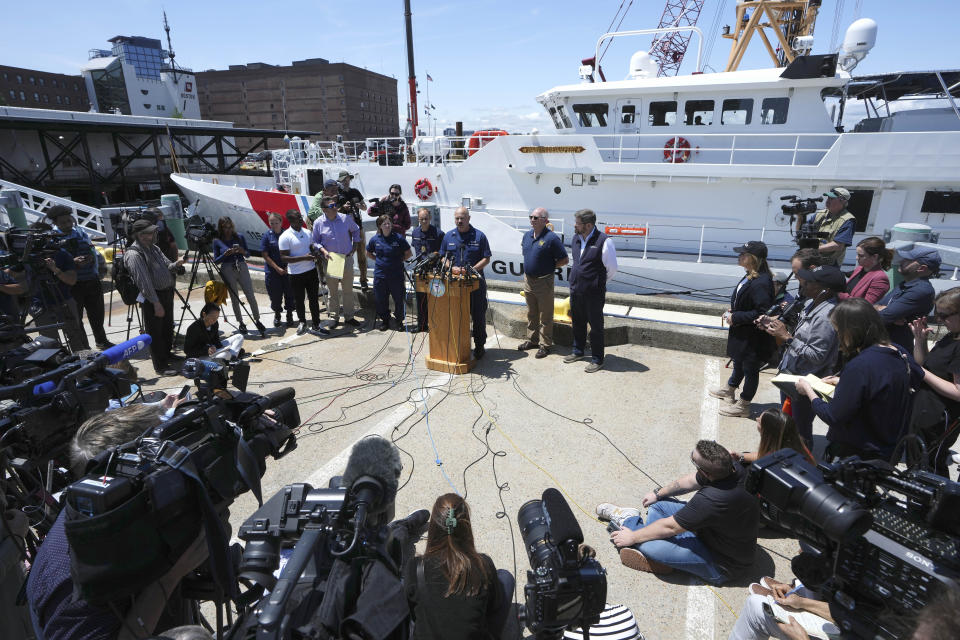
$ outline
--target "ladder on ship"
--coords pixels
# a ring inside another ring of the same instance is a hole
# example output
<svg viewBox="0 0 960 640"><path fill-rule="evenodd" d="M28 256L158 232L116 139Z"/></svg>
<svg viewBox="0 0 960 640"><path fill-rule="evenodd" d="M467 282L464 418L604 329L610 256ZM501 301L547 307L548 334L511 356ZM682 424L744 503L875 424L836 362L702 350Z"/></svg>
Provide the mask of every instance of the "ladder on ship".
<svg viewBox="0 0 960 640"><path fill-rule="evenodd" d="M12 207L21 207L28 224L43 219L50 208L56 205L63 205L69 207L77 222L77 225L87 231L93 241L97 242L106 241L106 232L101 210L84 204L0 179L0 222L8 227L13 225L8 209Z"/></svg>

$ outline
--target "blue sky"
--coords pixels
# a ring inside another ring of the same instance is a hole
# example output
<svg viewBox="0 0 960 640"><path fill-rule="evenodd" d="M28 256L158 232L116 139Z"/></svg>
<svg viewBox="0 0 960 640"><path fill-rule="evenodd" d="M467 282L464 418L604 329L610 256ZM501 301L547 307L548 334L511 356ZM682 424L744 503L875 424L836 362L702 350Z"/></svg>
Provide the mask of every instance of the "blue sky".
<svg viewBox="0 0 960 640"><path fill-rule="evenodd" d="M167 9L178 63L195 70L218 69L244 62L288 64L293 60L316 57L345 62L397 77L400 107L405 111L407 79L402 0L372 0L335 3L301 0L283 2L151 0L88 0L84 3L59 1L9 2L4 6L4 36L0 41L0 64L76 74L91 48L108 48L107 38L117 35L139 35L164 39L161 9ZM467 129L500 126L515 132L550 126L533 97L553 86L577 82L579 61L592 55L598 37L607 30L621 0L499 0L451 2L412 0L416 68L421 90L421 108L426 99L426 71L434 78L428 92L441 128L461 119ZM960 5L951 0L918 0L907 3L897 0L824 0L815 32L815 53L828 52L838 7L842 7L838 39L856 16L875 18L879 24L878 45L854 73L862 74L901 70L960 68L955 41ZM623 78L632 52L649 47L650 37L616 40L602 61L608 79ZM643 29L657 26L663 9L663 0L634 0L620 29ZM732 24L736 0L706 0L698 25L707 31L719 9L724 10L717 24ZM717 36L706 63L720 71L725 66L730 41ZM770 62L760 42L753 43L741 68L767 67ZM693 45L681 73L692 71Z"/></svg>

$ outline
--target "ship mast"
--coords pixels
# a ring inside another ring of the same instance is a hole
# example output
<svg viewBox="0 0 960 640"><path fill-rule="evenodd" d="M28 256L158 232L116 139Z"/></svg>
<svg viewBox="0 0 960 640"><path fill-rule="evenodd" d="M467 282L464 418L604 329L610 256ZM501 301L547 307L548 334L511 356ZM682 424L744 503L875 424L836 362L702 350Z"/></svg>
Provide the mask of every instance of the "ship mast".
<svg viewBox="0 0 960 640"><path fill-rule="evenodd" d="M725 71L735 71L741 62L754 32L759 36L776 67L785 66L794 60L796 56L808 52L808 48L797 42L797 37L812 36L821 0L739 0L736 7L736 24L731 33L730 26L726 27L722 37L733 40L727 66ZM778 49L774 49L766 33L767 28L771 29L779 44Z"/></svg>
<svg viewBox="0 0 960 640"><path fill-rule="evenodd" d="M417 92L417 86L415 72L412 33L412 15L410 5L410 0L404 0L406 39L407 49L409 88L410 98L409 120L411 127L411 141L415 140L417 135L418 121Z"/></svg>
<svg viewBox="0 0 960 640"><path fill-rule="evenodd" d="M178 78L175 65L175 54L172 45L169 25L165 10L163 10L163 22L168 44L168 56L170 60L170 65L172 73L174 84L178 86Z"/></svg>

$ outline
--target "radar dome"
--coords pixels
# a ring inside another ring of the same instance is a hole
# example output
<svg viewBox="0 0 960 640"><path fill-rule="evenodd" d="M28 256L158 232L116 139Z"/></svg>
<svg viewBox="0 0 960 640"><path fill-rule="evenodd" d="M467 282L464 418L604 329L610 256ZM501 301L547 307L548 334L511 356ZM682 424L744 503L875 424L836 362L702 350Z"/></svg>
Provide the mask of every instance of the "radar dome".
<svg viewBox="0 0 960 640"><path fill-rule="evenodd" d="M629 78L634 79L656 77L658 70L658 66L647 51L638 51L631 56L629 68Z"/></svg>
<svg viewBox="0 0 960 640"><path fill-rule="evenodd" d="M851 71L861 61L865 58L868 52L875 46L878 26L875 20L868 18L861 18L852 23L847 30L840 51L839 61L842 68L847 71Z"/></svg>

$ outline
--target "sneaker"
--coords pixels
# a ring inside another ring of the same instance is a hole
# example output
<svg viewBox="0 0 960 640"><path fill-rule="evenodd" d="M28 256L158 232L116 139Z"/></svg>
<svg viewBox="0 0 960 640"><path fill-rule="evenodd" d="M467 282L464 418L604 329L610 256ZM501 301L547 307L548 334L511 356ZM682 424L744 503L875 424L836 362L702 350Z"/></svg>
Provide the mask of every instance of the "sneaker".
<svg viewBox="0 0 960 640"><path fill-rule="evenodd" d="M158 376L163 377L173 377L181 375L181 370L170 367L168 367L158 372Z"/></svg>
<svg viewBox="0 0 960 640"><path fill-rule="evenodd" d="M367 282L362 282L361 285L361 289L363 293L365 293L369 292L369 287Z"/></svg>
<svg viewBox="0 0 960 640"><path fill-rule="evenodd" d="M722 385L724 386L708 389L708 394L712 397L720 399L730 403L735 402L735 394L736 388L728 385Z"/></svg>
<svg viewBox="0 0 960 640"><path fill-rule="evenodd" d="M484 346L476 346L473 352L475 359L478 360L482 358L485 354L485 350Z"/></svg>
<svg viewBox="0 0 960 640"><path fill-rule="evenodd" d="M583 358L583 353L578 353L574 352L563 358L563 363L570 363L578 361L579 359Z"/></svg>
<svg viewBox="0 0 960 640"><path fill-rule="evenodd" d="M671 574L674 570L672 567L646 558L639 550L629 547L620 549L620 559L622 564L627 567L636 570L656 574Z"/></svg>
<svg viewBox="0 0 960 640"><path fill-rule="evenodd" d="M517 348L522 351L530 350L539 348L538 342L537 344L529 340L527 340L520 343Z"/></svg>
<svg viewBox="0 0 960 640"><path fill-rule="evenodd" d="M550 351L549 347L540 346L535 354L535 358L540 359L544 358L549 355Z"/></svg>
<svg viewBox="0 0 960 640"><path fill-rule="evenodd" d="M339 318L333 318L326 326L327 329L330 330L336 329L339 325Z"/></svg>
<svg viewBox="0 0 960 640"><path fill-rule="evenodd" d="M629 517L638 517L641 515L638 509L622 507L609 503L601 503L596 506L595 512L601 520L606 520L616 524L620 528L624 520Z"/></svg>
<svg viewBox="0 0 960 640"><path fill-rule="evenodd" d="M297 329L297 335L302 335L306 333L307 331L307 326L306 322L300 322Z"/></svg>
<svg viewBox="0 0 960 640"><path fill-rule="evenodd" d="M719 409L719 413L724 416L750 418L751 416L751 401L740 398L732 404L724 405Z"/></svg>
<svg viewBox="0 0 960 640"><path fill-rule="evenodd" d="M584 370L587 373L592 373L598 371L603 368L603 363L592 362L586 366Z"/></svg>

